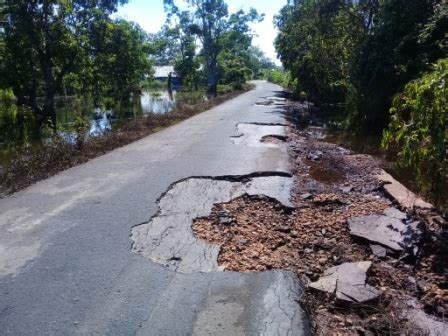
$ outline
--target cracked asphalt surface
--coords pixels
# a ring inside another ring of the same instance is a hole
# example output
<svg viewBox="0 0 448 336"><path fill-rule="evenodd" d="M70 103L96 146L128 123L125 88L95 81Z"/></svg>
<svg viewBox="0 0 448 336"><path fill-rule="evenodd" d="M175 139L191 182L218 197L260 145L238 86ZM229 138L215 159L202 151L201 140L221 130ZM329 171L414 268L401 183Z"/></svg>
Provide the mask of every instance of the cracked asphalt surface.
<svg viewBox="0 0 448 336"><path fill-rule="evenodd" d="M235 126L242 123L253 123L277 125L285 124L278 105L262 106L254 104L264 97L275 95L281 87L258 81L256 89L211 110L77 167L71 169L0 201L0 335L302 335L308 333L306 320L296 300L302 289L292 273L277 271L247 274L218 272L184 274L175 272L131 251L132 243L130 236L132 228L149 221L159 210L157 200L177 181L198 176L236 176L265 173L290 173L286 149L273 146L243 146L233 144L232 137L239 134ZM260 132L260 139L267 134Z"/></svg>
<svg viewBox="0 0 448 336"><path fill-rule="evenodd" d="M206 272L219 271L218 262L220 247L196 238L192 229L194 219L209 216L214 205L228 202L236 198L246 195L252 196L263 195L277 200L287 207L293 207L289 200L293 184L293 178L288 176L272 176L244 177L245 182L235 181L231 182L225 179L195 178L184 180L172 186L159 201L160 210L150 222L133 228L131 237L134 242L132 250L145 256L154 261L178 272L183 273Z"/></svg>

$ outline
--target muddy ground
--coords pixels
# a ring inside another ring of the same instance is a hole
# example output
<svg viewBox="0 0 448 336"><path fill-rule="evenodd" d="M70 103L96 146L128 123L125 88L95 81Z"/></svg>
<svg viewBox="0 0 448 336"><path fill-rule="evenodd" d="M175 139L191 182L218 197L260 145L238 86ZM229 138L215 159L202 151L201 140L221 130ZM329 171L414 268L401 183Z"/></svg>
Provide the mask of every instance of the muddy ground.
<svg viewBox="0 0 448 336"><path fill-rule="evenodd" d="M428 332L415 323L412 312L422 311L438 321L443 321L448 313L448 256L444 242L440 235L442 223L430 223L421 214L404 209L410 218L421 221L421 228L425 233L417 254L389 254L385 257L378 257L373 254L368 242L354 239L349 233L347 219L359 216L382 213L385 209L398 206L394 201L387 197L377 177L384 165L382 161L371 156L357 154L325 140L325 129L311 126L299 127L291 123L289 134L286 139L295 178L295 186L292 200L295 208L286 208L273 199L244 196L229 203L216 205L210 217L197 219L193 225L193 230L199 238L221 246L218 262L227 271L250 272L274 269L287 269L295 272L305 285L318 280L326 269L348 262L371 261L372 265L368 273L367 283L383 293L376 301L360 304L347 304L335 299L334 295L308 290L302 299L302 303L312 317L316 335L424 335ZM286 140L277 137L262 139L270 143L278 143ZM223 212L229 219L222 221Z"/></svg>

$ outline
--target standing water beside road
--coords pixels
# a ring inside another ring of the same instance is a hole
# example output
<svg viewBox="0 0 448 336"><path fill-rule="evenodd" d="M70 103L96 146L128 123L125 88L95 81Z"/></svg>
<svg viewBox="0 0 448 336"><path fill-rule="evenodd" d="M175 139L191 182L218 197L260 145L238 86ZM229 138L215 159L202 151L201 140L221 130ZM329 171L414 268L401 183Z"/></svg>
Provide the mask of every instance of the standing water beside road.
<svg viewBox="0 0 448 336"><path fill-rule="evenodd" d="M76 122L81 119L89 120L89 129L86 136L93 137L102 135L119 127L129 119L167 113L173 110L175 106L177 91L145 91L139 96L132 97L126 106L121 104L109 109L105 108L96 108L91 100L76 97L60 98L56 104L58 128L58 132L69 144L76 136ZM36 122L32 111L25 107L19 107L14 104L0 104L0 164L7 156L10 151L20 147L36 145L50 136L46 133L40 134L36 129Z"/></svg>

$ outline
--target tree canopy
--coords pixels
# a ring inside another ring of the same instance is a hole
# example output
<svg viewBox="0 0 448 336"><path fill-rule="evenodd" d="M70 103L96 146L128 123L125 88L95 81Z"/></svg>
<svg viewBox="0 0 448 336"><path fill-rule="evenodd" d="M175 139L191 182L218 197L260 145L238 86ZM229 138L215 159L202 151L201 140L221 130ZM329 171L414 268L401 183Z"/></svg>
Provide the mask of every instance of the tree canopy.
<svg viewBox="0 0 448 336"><path fill-rule="evenodd" d="M283 63L293 78L297 80L297 90L306 91L310 97L322 105L342 106L352 128L365 129L380 132L390 120L388 111L394 95L401 91L408 82L417 77L446 53L446 34L447 30L446 7L446 0L418 0L410 2L403 0L364 0L360 1L344 0L299 0L294 5L284 7L275 21L280 31L276 41L276 48Z"/></svg>
<svg viewBox="0 0 448 336"><path fill-rule="evenodd" d="M183 80L185 88L198 89L206 84L210 95L216 95L218 85L229 85L237 89L247 80L259 75L261 67L271 65L260 51L252 48L252 33L249 24L263 19L254 8L246 13L242 11L230 14L225 0L187 0L188 9L180 10L174 0L163 0L169 19L157 34L148 34L135 23L120 19L113 19L112 14L128 0L0 0L0 89L12 90L19 105L29 106L37 117L40 125L49 121L52 126L56 127L55 97L59 95L73 95L91 97L98 106L115 101L127 102L132 93L138 93L146 81L151 78L152 65L174 65Z"/></svg>
<svg viewBox="0 0 448 336"><path fill-rule="evenodd" d="M164 0L166 10L169 14L170 18L177 17L179 24L179 28L185 36L195 37L199 40L201 47L201 55L204 60L204 64L206 71L208 90L211 95L216 95L217 91L217 87L220 82L226 82L233 81L233 84L237 85L249 75L244 68L244 61L239 53L250 47L252 39L251 31L248 23L263 20L263 15L259 15L255 9L251 9L247 14L243 11L239 11L230 15L228 11L228 6L224 0L187 0L188 10L181 10L176 4L174 0ZM222 70L228 68L222 67L224 63L232 68L228 70L233 74L226 77ZM231 50L226 49L225 46L232 46ZM221 61L221 68L219 65L219 61ZM234 52L238 49L238 53ZM233 57L233 61L229 60Z"/></svg>
<svg viewBox="0 0 448 336"><path fill-rule="evenodd" d="M30 106L43 122L49 117L54 128L56 124L55 96L63 91L67 85L78 88L82 93L109 94L122 98L137 82L145 73L149 72L146 56L147 51L144 43L146 39L144 32L137 26L120 20L114 21L109 17L117 9L118 5L126 3L126 0L36 0L32 1L24 0L4 0L2 11L5 19L4 28L4 49L2 53L1 86L12 87L19 103ZM38 97L43 97L43 103L38 102Z"/></svg>
<svg viewBox="0 0 448 336"><path fill-rule="evenodd" d="M383 142L384 148L393 149L398 156L398 163L414 170L419 175L423 172L430 177L432 192L438 191L448 180L446 175L448 134L446 121L447 115L446 65L448 40L448 0L352 0L299 0L283 8L275 21L280 31L275 44L279 55L295 86L296 92L304 92L323 110L338 114L339 119L344 117L346 132L381 135L385 129Z"/></svg>

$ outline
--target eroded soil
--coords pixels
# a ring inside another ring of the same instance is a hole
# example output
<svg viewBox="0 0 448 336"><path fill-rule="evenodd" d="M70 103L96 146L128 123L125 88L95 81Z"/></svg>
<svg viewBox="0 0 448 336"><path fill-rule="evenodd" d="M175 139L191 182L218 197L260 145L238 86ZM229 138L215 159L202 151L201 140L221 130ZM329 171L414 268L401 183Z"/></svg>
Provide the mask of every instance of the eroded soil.
<svg viewBox="0 0 448 336"><path fill-rule="evenodd" d="M406 255L389 255L383 259L373 255L368 243L354 239L349 233L346 219L363 215L377 214L394 205L385 195L376 176L380 170L382 163L369 155L358 155L336 145L324 142L322 129L313 127L303 129L292 128L287 137L290 155L296 180L293 197L294 210L288 209L272 199L244 196L227 203L215 205L209 217L196 219L192 228L197 237L221 247L217 263L227 271L249 272L276 269L286 269L294 271L305 284L316 281L326 269L343 263L368 260L374 262L368 274L368 283L384 293L378 301L363 305L342 305L331 296L309 291L302 301L315 321L315 330L317 335L424 335L425 331L418 329L413 323L413 316L408 312L414 309L423 309L443 320L448 312L447 252L428 230L417 256ZM224 211L230 219L224 222L219 218Z"/></svg>

